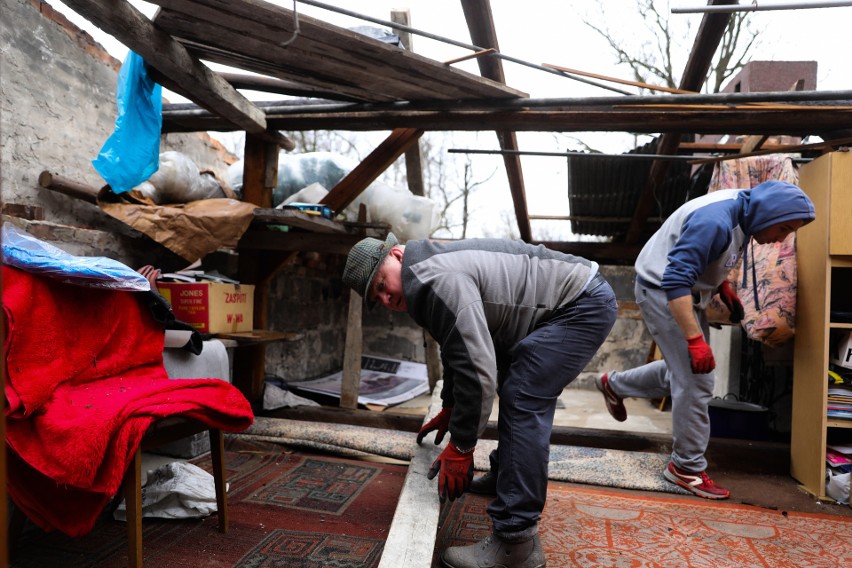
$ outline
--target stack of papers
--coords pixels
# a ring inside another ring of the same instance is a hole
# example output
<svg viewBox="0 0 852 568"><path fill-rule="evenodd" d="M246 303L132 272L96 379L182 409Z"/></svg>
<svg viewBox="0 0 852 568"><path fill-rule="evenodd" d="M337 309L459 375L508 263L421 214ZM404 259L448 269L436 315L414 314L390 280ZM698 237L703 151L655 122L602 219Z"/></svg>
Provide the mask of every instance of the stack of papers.
<svg viewBox="0 0 852 568"><path fill-rule="evenodd" d="M840 472L848 472L852 471L852 444L828 444L826 452L826 461L829 466Z"/></svg>
<svg viewBox="0 0 852 568"><path fill-rule="evenodd" d="M852 387L845 385L831 386L828 388L827 407L827 414L829 418L852 419Z"/></svg>
<svg viewBox="0 0 852 568"><path fill-rule="evenodd" d="M426 364L403 361L367 355L362 355L358 403L369 408L381 408L405 402L428 392L429 388ZM322 378L299 382L290 382L290 387L304 395L314 393L338 399L341 395L342 379L342 370Z"/></svg>

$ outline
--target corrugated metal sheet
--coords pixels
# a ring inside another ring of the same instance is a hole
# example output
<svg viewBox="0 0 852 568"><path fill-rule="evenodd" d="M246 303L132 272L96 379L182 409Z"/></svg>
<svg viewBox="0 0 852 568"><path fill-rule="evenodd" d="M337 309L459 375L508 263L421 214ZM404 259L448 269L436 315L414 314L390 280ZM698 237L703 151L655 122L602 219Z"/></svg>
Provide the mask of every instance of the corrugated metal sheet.
<svg viewBox="0 0 852 568"><path fill-rule="evenodd" d="M583 156L568 156L568 193L572 233L577 234L611 237L617 240L625 235L641 194L648 179L653 160L649 159L628 158L629 154L655 154L658 140L656 139L627 153L625 157L597 156L593 153ZM647 224L648 235L658 228L662 220L688 199L706 192L709 176L704 171L692 176L693 167L684 161L671 162L665 182L656 193L657 206L651 215Z"/></svg>

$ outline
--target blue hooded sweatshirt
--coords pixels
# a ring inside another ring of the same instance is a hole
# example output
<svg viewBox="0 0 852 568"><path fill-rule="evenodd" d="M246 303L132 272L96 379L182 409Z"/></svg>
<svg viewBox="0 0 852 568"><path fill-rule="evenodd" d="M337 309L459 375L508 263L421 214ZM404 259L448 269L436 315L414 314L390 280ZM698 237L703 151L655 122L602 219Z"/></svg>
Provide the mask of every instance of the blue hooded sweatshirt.
<svg viewBox="0 0 852 568"><path fill-rule="evenodd" d="M749 190L722 190L710 193L687 202L668 217L661 227L647 242L640 253L635 264L637 275L648 284L665 290L669 300L695 293L699 296L698 306L702 309L706 307L718 287L737 264L750 237L768 227L791 220L802 220L806 224L814 220L815 210L812 202L798 186L783 181L766 181Z"/></svg>

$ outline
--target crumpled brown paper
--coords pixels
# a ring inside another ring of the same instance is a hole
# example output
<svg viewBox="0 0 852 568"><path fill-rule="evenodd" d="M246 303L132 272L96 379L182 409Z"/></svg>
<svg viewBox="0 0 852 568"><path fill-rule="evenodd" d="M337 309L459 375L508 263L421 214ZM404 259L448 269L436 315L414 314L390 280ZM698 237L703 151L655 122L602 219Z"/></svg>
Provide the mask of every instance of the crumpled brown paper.
<svg viewBox="0 0 852 568"><path fill-rule="evenodd" d="M99 199L98 204L103 211L146 235L188 261L193 262L222 247L234 247L250 224L254 216L253 212L256 205L229 198L212 198L185 203L166 205L152 205L115 202Z"/></svg>

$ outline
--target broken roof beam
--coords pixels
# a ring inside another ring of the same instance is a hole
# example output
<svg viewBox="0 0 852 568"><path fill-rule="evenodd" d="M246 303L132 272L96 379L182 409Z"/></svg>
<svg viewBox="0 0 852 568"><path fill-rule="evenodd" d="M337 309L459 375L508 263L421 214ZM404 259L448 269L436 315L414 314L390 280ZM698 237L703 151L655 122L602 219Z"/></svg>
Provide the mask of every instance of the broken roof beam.
<svg viewBox="0 0 852 568"><path fill-rule="evenodd" d="M433 98L447 99L512 98L525 97L524 93L473 74L447 66L418 54L303 14L298 15L292 10L260 0L150 0L162 7L154 22L204 59L279 78L334 91L365 101L421 100Z"/></svg>
<svg viewBox="0 0 852 568"><path fill-rule="evenodd" d="M422 135L424 130L414 129L395 129L379 146L329 191L329 192L319 203L327 206L338 214L346 207L402 155L416 144Z"/></svg>
<svg viewBox="0 0 852 568"><path fill-rule="evenodd" d="M169 87L179 94L189 99L245 131L265 137L271 137L279 144L288 144L292 150L294 145L285 137L267 132L266 118L263 112L235 90L230 84L194 57L181 45L166 33L156 28L148 18L126 1L94 0L65 0L65 4L117 39L144 59L146 64L156 69L169 80Z"/></svg>
<svg viewBox="0 0 852 568"><path fill-rule="evenodd" d="M700 91L712 63L712 59L723 36L731 15L730 13L711 13L704 16L684 70L679 87L681 90ZM655 189L661 187L670 166L670 161L655 161L652 165L650 173L637 203L633 218L625 237L625 243L632 244L639 242L645 232L644 224L655 202ZM658 154L675 154L681 141L681 133L664 133L659 140L656 150ZM736 4L738 0L711 0L710 5Z"/></svg>
<svg viewBox="0 0 852 568"><path fill-rule="evenodd" d="M489 0L462 0L462 6L472 41L476 45L499 51L499 47ZM520 156L507 154L503 158L515 211L520 239L530 243L532 236ZM477 62L483 77L505 84L505 77L501 60L492 56L477 57ZM502 150L519 150L516 133L508 130L497 130L496 134Z"/></svg>

